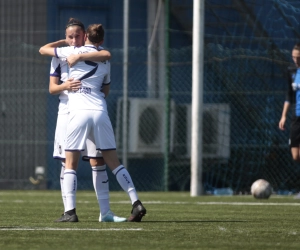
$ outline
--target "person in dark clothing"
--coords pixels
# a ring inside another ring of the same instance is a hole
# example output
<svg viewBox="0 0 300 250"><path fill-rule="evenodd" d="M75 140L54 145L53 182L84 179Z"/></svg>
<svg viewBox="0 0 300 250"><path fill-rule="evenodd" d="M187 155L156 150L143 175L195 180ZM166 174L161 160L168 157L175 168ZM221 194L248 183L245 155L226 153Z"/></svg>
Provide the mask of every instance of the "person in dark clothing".
<svg viewBox="0 0 300 250"><path fill-rule="evenodd" d="M288 83L288 87L286 97L284 104L281 118L279 122L279 129L284 130L288 112L291 109L293 112L290 131L289 143L293 160L300 163L300 43L297 43L294 47L292 51L292 58L294 62L293 66L288 67L287 73Z"/></svg>

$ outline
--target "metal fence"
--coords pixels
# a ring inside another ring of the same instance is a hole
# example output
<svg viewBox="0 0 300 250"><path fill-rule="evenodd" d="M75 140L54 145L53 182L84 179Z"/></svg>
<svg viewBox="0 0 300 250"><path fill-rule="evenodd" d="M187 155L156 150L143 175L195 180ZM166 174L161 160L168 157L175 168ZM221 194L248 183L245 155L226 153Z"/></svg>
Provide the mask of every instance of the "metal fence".
<svg viewBox="0 0 300 250"><path fill-rule="evenodd" d="M292 45L298 40L294 37L280 36L273 33L272 37L251 37L238 33L234 35L206 33L205 38L203 137L203 188L210 193L214 188L230 187L237 193L248 193L252 182L259 178L266 178L276 191L285 190L295 192L299 190L300 166L292 161L288 145L289 128L284 133L277 128L283 105L286 86L284 71L291 61L290 56ZM25 29L23 33L28 37L24 41L17 35L20 29L13 30L5 28L5 24L1 24L1 56L0 103L1 107L0 128L0 188L29 189L42 188L59 189L59 181L60 163L52 158L53 143L57 112L58 98L48 93L48 79L50 60L39 55L38 48L46 42L46 30L36 29L32 18L33 27ZM160 98L148 98L147 83L147 45L129 47L129 85L128 168L138 191L189 190L190 180L191 106L192 76L192 46L170 46L167 65L158 66L168 74L169 89L161 89ZM111 91L107 99L109 115L112 121L115 131L119 155L122 156L122 69L123 49L111 47L112 58L111 62L112 74ZM92 189L91 169L87 163L81 162L78 171L78 189ZM37 178L37 166L45 167L45 182L37 186L28 180L30 176ZM185 36L187 32L169 29L170 38ZM111 190L119 190L120 188L113 175L109 172ZM107 37L122 36L122 31L106 29ZM146 36L147 30L130 30L137 36ZM36 2L30 0L31 8L39 8ZM166 121L169 117L170 126L166 131ZM164 96L169 91L170 103ZM167 116L165 110L169 103L170 110ZM22 25L22 20L18 20L15 26ZM51 33L62 34L58 29ZM14 39L8 39L4 34L10 35ZM40 4L40 9L46 9L45 5ZM40 42L33 42L35 37Z"/></svg>

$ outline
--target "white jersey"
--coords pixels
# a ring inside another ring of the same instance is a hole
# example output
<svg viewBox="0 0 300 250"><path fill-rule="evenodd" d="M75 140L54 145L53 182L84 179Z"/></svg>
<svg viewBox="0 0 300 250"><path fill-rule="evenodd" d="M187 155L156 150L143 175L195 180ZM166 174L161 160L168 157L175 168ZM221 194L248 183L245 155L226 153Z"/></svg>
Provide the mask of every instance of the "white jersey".
<svg viewBox="0 0 300 250"><path fill-rule="evenodd" d="M60 58L53 57L51 62L50 71L50 76L58 77L62 83L68 79L68 65L66 59L65 61L58 59ZM66 89L65 91L61 92L59 96L59 101L60 99L58 110L58 114L67 114L68 112L68 92Z"/></svg>
<svg viewBox="0 0 300 250"><path fill-rule="evenodd" d="M68 95L69 99L69 111L76 110L96 110L107 111L107 107L104 93L101 92L102 86L106 84L110 84L110 65L109 61L98 62L100 63L89 61L83 61L79 62L69 69L69 78L73 78L81 81L81 88L77 91L69 91ZM72 46L68 47L56 48L55 52L58 58L62 60L66 60L69 55L74 54L86 53L98 51L96 47L92 45L86 45L81 47L76 47Z"/></svg>

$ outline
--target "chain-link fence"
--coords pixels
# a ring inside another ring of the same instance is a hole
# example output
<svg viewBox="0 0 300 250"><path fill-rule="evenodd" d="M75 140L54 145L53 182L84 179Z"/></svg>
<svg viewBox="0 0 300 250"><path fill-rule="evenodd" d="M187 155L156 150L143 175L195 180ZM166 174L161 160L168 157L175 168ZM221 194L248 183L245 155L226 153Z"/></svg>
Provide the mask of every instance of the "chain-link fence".
<svg viewBox="0 0 300 250"><path fill-rule="evenodd" d="M291 49L296 40L296 36L287 37L290 33L280 36L273 32L271 37L250 36L237 32L233 35L206 32L205 37L203 139L203 184L206 191L222 187L231 187L236 192L247 192L253 181L259 178L266 178L276 190L299 191L300 166L292 161L288 145L289 123L285 132L279 130L278 125L282 110L287 84L284 72L290 62ZM35 16L27 14L19 1L15 0L16 11L11 4L8 9L7 1L1 0L1 17L11 15L15 17L22 12L23 17L10 24L6 21L1 23L1 66L0 103L1 107L0 130L0 188L40 188L59 189L60 162L52 159L53 143L57 115L58 97L48 94L48 84L50 59L40 56L38 52L39 47L55 37L63 38L63 31L54 29L46 33L47 25L44 16L47 9L44 1L28 1L28 7L32 13L40 13ZM128 169L139 191L189 190L190 180L190 170L192 66L192 57L191 34L185 31L169 29L167 33L171 39L165 64L155 56L151 63L156 67L153 74L155 94L149 94L148 77L149 64L147 44L134 42L134 46L129 46L128 93ZM111 91L107 99L109 115L115 130L119 156L122 157L122 143L123 51L122 47L108 47L112 54L111 67ZM90 167L87 163L81 162L78 172L78 189L92 189L92 180ZM36 170L42 170L36 166L42 166L46 168L44 186L39 186L28 180L31 175L36 180ZM106 29L106 38L122 37L122 30ZM130 30L130 37L147 37L147 29ZM109 170L110 190L119 190L120 188L114 177ZM186 37L189 44L180 47L172 39ZM256 14L262 16L262 10L265 6L257 7ZM31 25L21 30L24 19ZM161 52L157 47L150 52L156 55ZM273 30L268 19L265 29ZM269 1L275 6L279 1ZM297 13L289 8L292 14ZM273 14L270 9L269 17Z"/></svg>

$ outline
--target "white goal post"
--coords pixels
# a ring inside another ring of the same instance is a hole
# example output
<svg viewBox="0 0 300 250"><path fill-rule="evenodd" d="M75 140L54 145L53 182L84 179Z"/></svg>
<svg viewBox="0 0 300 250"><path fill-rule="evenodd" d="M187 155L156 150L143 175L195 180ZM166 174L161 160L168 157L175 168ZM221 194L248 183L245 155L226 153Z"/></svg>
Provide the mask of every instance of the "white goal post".
<svg viewBox="0 0 300 250"><path fill-rule="evenodd" d="M190 192L191 196L198 196L203 194L202 175L202 121L203 99L203 63L204 57L203 53L204 43L204 0L193 0L193 46L192 69L192 109L191 148L191 185Z"/></svg>

